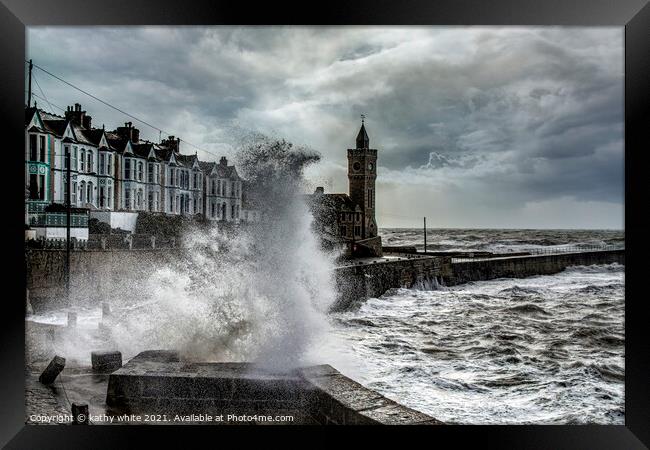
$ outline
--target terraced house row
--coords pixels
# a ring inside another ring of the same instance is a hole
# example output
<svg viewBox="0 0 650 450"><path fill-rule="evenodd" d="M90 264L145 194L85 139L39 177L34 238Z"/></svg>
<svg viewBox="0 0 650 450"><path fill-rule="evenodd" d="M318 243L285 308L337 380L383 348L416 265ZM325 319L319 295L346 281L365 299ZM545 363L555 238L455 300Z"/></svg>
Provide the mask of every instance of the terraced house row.
<svg viewBox="0 0 650 450"><path fill-rule="evenodd" d="M207 219L233 222L258 220L258 214L243 203L243 182L234 166L223 157L217 162L199 161L196 155L180 154L180 139L170 136L158 143L141 140L139 131L130 121L112 131L92 127L92 119L78 104L67 108L64 116L56 115L35 107L26 108L25 122L26 138L25 158L26 166L26 223L36 230L38 236L59 238L65 225L64 206L66 202L68 169L66 155L69 151L71 180L70 203L74 209L71 223L74 228L86 228L86 232L76 229L73 234L83 239L87 232L87 217L96 217L116 227L127 229L134 227L138 212L150 212L163 214L193 216L202 213Z"/></svg>

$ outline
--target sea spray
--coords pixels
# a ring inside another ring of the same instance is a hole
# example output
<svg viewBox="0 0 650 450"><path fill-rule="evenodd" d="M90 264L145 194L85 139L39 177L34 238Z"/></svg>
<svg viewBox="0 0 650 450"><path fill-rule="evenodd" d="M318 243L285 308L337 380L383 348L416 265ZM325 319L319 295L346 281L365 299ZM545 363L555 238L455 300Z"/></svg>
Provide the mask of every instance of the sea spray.
<svg viewBox="0 0 650 450"><path fill-rule="evenodd" d="M177 259L155 261L154 268L144 274L137 266L113 288L121 297L109 299L119 319L109 325L112 345L121 351L126 359L145 349L175 349L187 360L204 361L252 361L273 370L287 370L303 364L329 362L318 360L315 344L326 343L329 325L326 314L336 295L333 279L334 255L322 251L312 228L312 216L304 201L303 168L319 160L318 155L304 148L296 148L286 141L256 136L240 146L237 156L237 170L249 182L250 190L245 194L253 198L262 219L256 223L237 226L221 223L194 227L183 234ZM78 341L74 353L88 354L95 348L86 348L85 341Z"/></svg>

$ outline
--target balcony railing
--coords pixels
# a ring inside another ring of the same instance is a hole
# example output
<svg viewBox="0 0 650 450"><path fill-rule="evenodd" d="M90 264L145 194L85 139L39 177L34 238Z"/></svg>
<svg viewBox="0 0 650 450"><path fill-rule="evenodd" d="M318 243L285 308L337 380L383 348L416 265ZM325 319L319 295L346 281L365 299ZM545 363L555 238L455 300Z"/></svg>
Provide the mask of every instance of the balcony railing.
<svg viewBox="0 0 650 450"><path fill-rule="evenodd" d="M33 227L67 227L67 216L65 212L42 212L29 215L29 224ZM88 213L81 214L77 213L72 213L70 226L76 228L88 228Z"/></svg>

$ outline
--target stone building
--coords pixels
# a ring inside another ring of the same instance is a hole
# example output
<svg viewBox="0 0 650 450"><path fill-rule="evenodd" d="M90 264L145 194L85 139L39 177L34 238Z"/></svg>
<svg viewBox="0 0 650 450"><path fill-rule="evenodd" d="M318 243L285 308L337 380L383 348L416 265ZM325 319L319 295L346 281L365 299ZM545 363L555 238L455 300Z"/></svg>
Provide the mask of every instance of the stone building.
<svg viewBox="0 0 650 450"><path fill-rule="evenodd" d="M313 195L307 196L315 218L315 223L324 239L333 242L337 241L345 243L347 253L354 256L371 255L380 256L382 252L381 247L381 239L378 235L378 229L375 217L376 205L375 183L377 175L377 149L370 149L370 143L363 119L362 124L356 139L356 148L347 149L349 194L340 193L326 194L322 187L318 187Z"/></svg>
<svg viewBox="0 0 650 450"><path fill-rule="evenodd" d="M138 212L151 212L172 215L192 216L202 214L208 219L238 222L246 217L242 215L242 181L234 167L223 157L219 163L199 161L197 155L185 155L180 153L180 139L170 136L158 143L141 140L139 131L130 121L112 131L92 127L92 119L79 104L67 108L64 117L34 107L25 109L25 149L26 223L36 230L39 237L65 237L65 216L60 207L50 211L45 210L52 205L62 205L66 203L67 181L66 150L70 155L71 190L70 201L74 208L72 237L87 239L87 222L91 215L110 224L128 229L134 227Z"/></svg>

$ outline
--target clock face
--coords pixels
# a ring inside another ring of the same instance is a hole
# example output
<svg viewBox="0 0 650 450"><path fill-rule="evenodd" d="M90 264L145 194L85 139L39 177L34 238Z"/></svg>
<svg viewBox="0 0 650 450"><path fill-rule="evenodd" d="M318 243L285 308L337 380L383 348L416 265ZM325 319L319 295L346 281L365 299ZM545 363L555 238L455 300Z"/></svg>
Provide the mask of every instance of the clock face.
<svg viewBox="0 0 650 450"><path fill-rule="evenodd" d="M361 167L361 166L359 162L355 162L353 165L353 170L355 171L359 171Z"/></svg>

